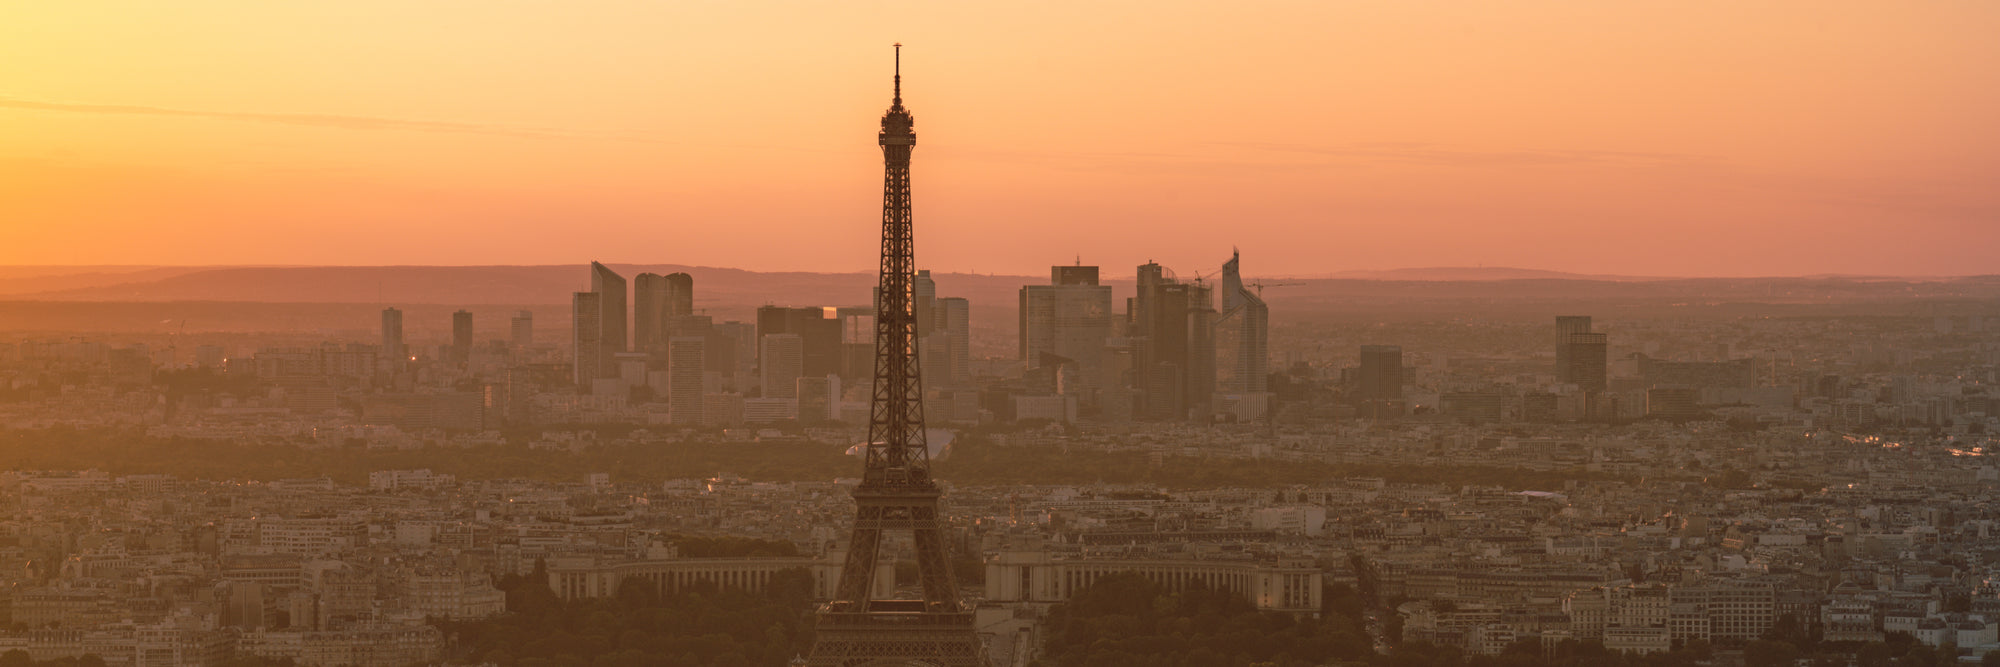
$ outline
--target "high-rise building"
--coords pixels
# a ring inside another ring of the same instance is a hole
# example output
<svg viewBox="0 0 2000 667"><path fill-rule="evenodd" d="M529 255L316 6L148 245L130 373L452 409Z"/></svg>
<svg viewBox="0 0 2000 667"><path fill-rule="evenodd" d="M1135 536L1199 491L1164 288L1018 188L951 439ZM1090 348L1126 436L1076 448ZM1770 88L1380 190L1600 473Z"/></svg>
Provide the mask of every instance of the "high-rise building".
<svg viewBox="0 0 2000 667"><path fill-rule="evenodd" d="M1222 308L1216 323L1217 377L1218 391L1229 393L1261 393L1268 390L1269 362L1268 339L1268 308L1260 296L1247 289L1240 278L1239 265L1240 255L1233 253L1231 259L1222 266Z"/></svg>
<svg viewBox="0 0 2000 667"><path fill-rule="evenodd" d="M518 312L511 320L511 341L514 348L523 349L533 346L533 311L523 310Z"/></svg>
<svg viewBox="0 0 2000 667"><path fill-rule="evenodd" d="M934 301L938 313L940 332L950 344L950 352L947 358L947 374L942 378L944 386L963 387L970 385L969 324L969 300L961 297L944 297Z"/></svg>
<svg viewBox="0 0 2000 667"><path fill-rule="evenodd" d="M633 343L635 351L647 351L657 355L665 353L666 339L676 335L672 330L676 319L692 315L692 279L688 274L680 273L665 275L642 273L635 277L633 287Z"/></svg>
<svg viewBox="0 0 2000 667"><path fill-rule="evenodd" d="M670 339L676 337L701 337L707 341L704 350L708 372L716 373L721 377L728 377L733 373L736 352L734 340L715 324L710 315L684 315L671 318L666 327L666 334Z"/></svg>
<svg viewBox="0 0 2000 667"><path fill-rule="evenodd" d="M686 273L673 273L666 276L667 286L669 296L666 317L670 318L690 316L694 314L693 302L694 294L692 277Z"/></svg>
<svg viewBox="0 0 2000 667"><path fill-rule="evenodd" d="M758 351L757 328L754 323L735 321L727 321L712 325L717 340L725 341L725 347L710 350L710 369L721 374L732 391L740 391L747 387L756 371L756 358ZM717 357L728 354L728 365L719 366Z"/></svg>
<svg viewBox="0 0 2000 667"><path fill-rule="evenodd" d="M667 354L667 398L670 420L674 425L699 426L705 423L704 414L705 377L707 370L706 351L708 340L705 336L674 336L669 339Z"/></svg>
<svg viewBox="0 0 2000 667"><path fill-rule="evenodd" d="M1389 345L1363 345L1360 349L1360 364L1358 374L1358 394L1363 403L1364 413L1374 416L1390 416L1400 414L1403 382L1403 362L1401 346Z"/></svg>
<svg viewBox="0 0 2000 667"><path fill-rule="evenodd" d="M1032 370L1048 364L1075 366L1073 376L1079 380L1075 387L1065 387L1065 393L1078 393L1081 403L1095 406L1104 373L1103 362L1105 347L1111 335L1112 315L1112 288L1098 283L1098 266L1052 266L1050 285L1026 285L1020 289L1019 331L1020 358L1026 368Z"/></svg>
<svg viewBox="0 0 2000 667"><path fill-rule="evenodd" d="M913 283L912 305L917 324L917 335L921 338L931 333L937 327L937 316L935 310L935 301L937 297L936 285L929 270L918 270Z"/></svg>
<svg viewBox="0 0 2000 667"><path fill-rule="evenodd" d="M1572 334L1592 333L1592 318L1588 316L1557 316L1555 345L1556 349L1556 370L1558 382L1571 384L1574 380L1568 375L1570 368L1568 343Z"/></svg>
<svg viewBox="0 0 2000 667"><path fill-rule="evenodd" d="M1158 263L1138 266L1136 295L1129 308L1131 342L1135 356L1134 386L1140 390L1134 415L1145 419L1177 421L1187 418L1188 377L1191 364L1189 338L1191 332L1190 313L1196 293L1191 285L1179 282ZM1206 289L1198 291L1200 296L1207 296Z"/></svg>
<svg viewBox="0 0 2000 667"><path fill-rule="evenodd" d="M652 273L639 273L632 280L632 305L633 349L663 356L669 335L667 331L668 290L665 276Z"/></svg>
<svg viewBox="0 0 2000 667"><path fill-rule="evenodd" d="M828 312L840 310L821 307L799 307L763 306L757 310L757 329L759 337L775 334L794 334L802 338L804 374L814 376L840 373L844 365L842 359L842 320Z"/></svg>
<svg viewBox="0 0 2000 667"><path fill-rule="evenodd" d="M874 370L875 316L876 311L873 306L863 307L844 307L836 309L840 332L840 366L837 373L839 377L861 382L872 376Z"/></svg>
<svg viewBox="0 0 2000 667"><path fill-rule="evenodd" d="M600 263L591 262L591 291L599 294L601 345L598 356L600 377L614 375L617 371L615 355L628 351L627 283L625 279Z"/></svg>
<svg viewBox="0 0 2000 667"><path fill-rule="evenodd" d="M804 374L804 338L798 335L785 333L762 336L759 360L763 398L796 398L796 380Z"/></svg>
<svg viewBox="0 0 2000 667"><path fill-rule="evenodd" d="M1187 358L1183 390L1184 416L1205 419L1214 413L1212 401L1216 386L1216 353L1214 324L1217 314L1213 304L1212 287L1198 280L1187 286L1188 302L1186 332Z"/></svg>
<svg viewBox="0 0 2000 667"><path fill-rule="evenodd" d="M926 383L927 392L934 394L945 389L949 384L948 379L950 375L953 343L951 337L942 332L934 332L922 338L922 343L918 346L920 374L925 378L937 378Z"/></svg>
<svg viewBox="0 0 2000 667"><path fill-rule="evenodd" d="M474 327L473 314L469 311L461 309L453 313L452 320L452 333L451 362L458 364L466 364L469 360L471 351L474 345Z"/></svg>
<svg viewBox="0 0 2000 667"><path fill-rule="evenodd" d="M381 315L382 343L383 353L391 361L393 366L399 367L409 359L404 340L403 312L395 308L385 308Z"/></svg>
<svg viewBox="0 0 2000 667"><path fill-rule="evenodd" d="M602 294L594 292L578 292L573 295L572 322L573 379L580 391L587 392L593 387L595 380L605 374L600 370L608 367L605 361L602 324Z"/></svg>
<svg viewBox="0 0 2000 667"><path fill-rule="evenodd" d="M758 339L768 335L787 333L794 333L792 323L804 317L800 311L811 309L803 309L772 305L759 306L756 312L756 335Z"/></svg>
<svg viewBox="0 0 2000 667"><path fill-rule="evenodd" d="M1559 375L1568 383L1574 384L1588 392L1604 392L1608 386L1608 354L1607 335L1603 333L1570 333L1560 350L1564 365L1559 371Z"/></svg>
<svg viewBox="0 0 2000 667"><path fill-rule="evenodd" d="M1080 264L1069 266L1051 266L1051 286L1058 286L1076 285L1081 286L1099 286L1099 268L1095 266L1085 266Z"/></svg>

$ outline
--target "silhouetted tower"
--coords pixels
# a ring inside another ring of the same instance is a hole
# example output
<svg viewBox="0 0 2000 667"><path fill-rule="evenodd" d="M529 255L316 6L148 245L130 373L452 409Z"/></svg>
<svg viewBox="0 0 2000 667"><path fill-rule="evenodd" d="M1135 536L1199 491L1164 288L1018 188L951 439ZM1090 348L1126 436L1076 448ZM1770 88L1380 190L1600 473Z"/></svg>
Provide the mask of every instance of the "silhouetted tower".
<svg viewBox="0 0 2000 667"><path fill-rule="evenodd" d="M1570 335L1592 333L1592 318L1588 316L1556 316L1557 331L1556 344L1556 373L1558 382L1571 383L1576 381L1570 376L1572 369L1569 357L1571 350L1569 346Z"/></svg>
<svg viewBox="0 0 2000 667"><path fill-rule="evenodd" d="M452 341L450 354L452 363L463 364L468 363L471 351L474 345L474 322L472 313L465 310L459 310L452 314Z"/></svg>
<svg viewBox="0 0 2000 667"><path fill-rule="evenodd" d="M400 369L409 359L404 341L403 312L392 307L382 310L382 353L390 359L392 367Z"/></svg>
<svg viewBox="0 0 2000 667"><path fill-rule="evenodd" d="M983 646L975 633L973 611L961 602L945 550L938 501L941 492L930 476L918 356L918 327L913 305L915 269L912 236L910 157L915 140L912 115L901 105L899 43L895 101L882 119L879 143L886 158L874 379L871 416L863 479L853 493L858 510L835 598L819 612L815 643L808 665L835 667L882 664L987 667ZM913 534L922 598L915 600L870 600L884 530L908 530Z"/></svg>

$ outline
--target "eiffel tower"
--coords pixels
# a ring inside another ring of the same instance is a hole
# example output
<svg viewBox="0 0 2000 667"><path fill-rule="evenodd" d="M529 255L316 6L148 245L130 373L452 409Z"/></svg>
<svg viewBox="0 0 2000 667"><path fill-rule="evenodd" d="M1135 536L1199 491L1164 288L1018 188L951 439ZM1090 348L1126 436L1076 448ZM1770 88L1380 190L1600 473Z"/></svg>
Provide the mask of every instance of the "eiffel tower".
<svg viewBox="0 0 2000 667"><path fill-rule="evenodd" d="M939 489L931 477L923 416L913 295L914 267L909 159L915 142L912 117L900 97L900 47L898 43L894 101L882 119L878 142L886 159L877 311L875 368L869 433L862 480L853 493L858 511L835 598L819 611L814 648L805 663L810 667L845 667L907 665L934 667L988 667L983 645L975 633L973 611L960 600L940 532ZM908 529L914 537L922 598L913 600L869 600L883 531Z"/></svg>

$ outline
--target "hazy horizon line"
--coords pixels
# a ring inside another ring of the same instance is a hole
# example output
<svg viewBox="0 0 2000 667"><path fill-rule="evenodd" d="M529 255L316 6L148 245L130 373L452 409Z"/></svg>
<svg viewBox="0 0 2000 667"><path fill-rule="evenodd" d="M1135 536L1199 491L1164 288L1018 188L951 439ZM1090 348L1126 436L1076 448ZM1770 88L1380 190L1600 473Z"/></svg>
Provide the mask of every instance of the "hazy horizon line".
<svg viewBox="0 0 2000 667"><path fill-rule="evenodd" d="M166 269L209 270L236 269L415 269L534 268L585 267L592 261L612 266L670 266L697 269L769 274L792 273L796 274L863 275L875 273L870 269L828 270L766 269L662 262L645 262L587 260L574 263L370 264L310 264L288 263L222 264L24 264L0 263L0 269L128 270L135 272ZM1250 274L1245 278L1292 280L1368 279L1357 274L1386 274L1410 272L1481 271L1549 274L1549 278L1600 279L1635 281L1655 281L1705 279L1845 278L1850 279L1959 279L1996 275L2000 273L1925 274L1915 273L1891 274L1826 272L1799 274L1672 274L1658 275L1602 273L1514 266L1414 266L1410 267L1359 269L1311 273L1272 273ZM938 275L1038 278L1046 274L1041 272L1021 273L926 269ZM1497 278L1490 280L1535 279L1535 277ZM1108 277L1113 282L1120 278Z"/></svg>

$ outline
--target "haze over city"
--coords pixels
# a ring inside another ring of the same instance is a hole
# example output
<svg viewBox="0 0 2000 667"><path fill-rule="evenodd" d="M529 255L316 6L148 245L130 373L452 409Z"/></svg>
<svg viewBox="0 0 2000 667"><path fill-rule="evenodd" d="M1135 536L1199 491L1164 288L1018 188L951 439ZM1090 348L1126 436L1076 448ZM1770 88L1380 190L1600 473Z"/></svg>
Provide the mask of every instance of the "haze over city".
<svg viewBox="0 0 2000 667"><path fill-rule="evenodd" d="M1027 4L362 2L45 3L0 9L0 588L1 667L2000 667L2000 200L1998 4L1550 2L1457 6L1353 2Z"/></svg>

